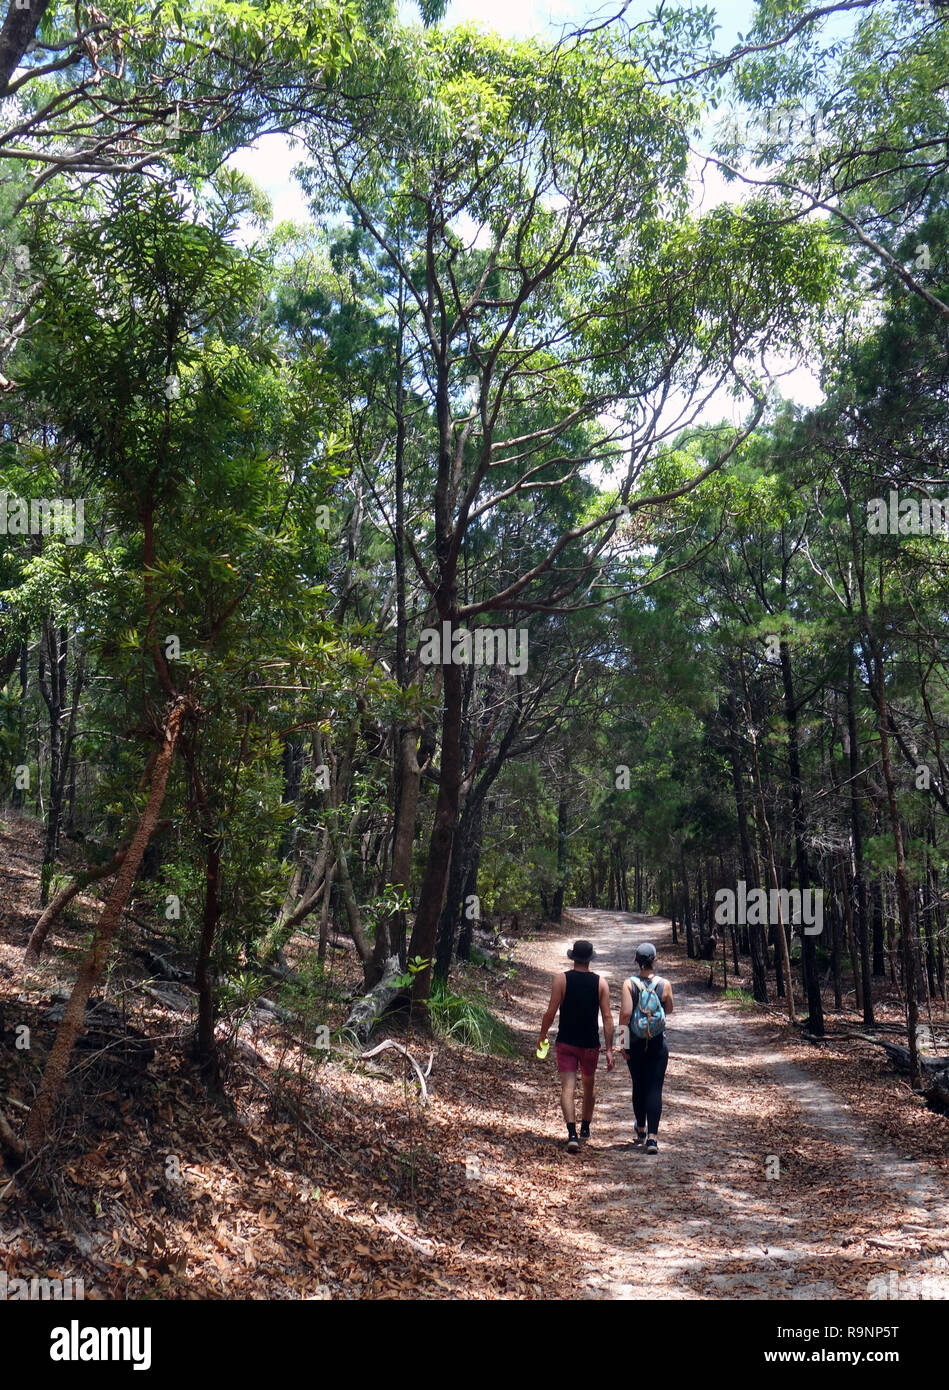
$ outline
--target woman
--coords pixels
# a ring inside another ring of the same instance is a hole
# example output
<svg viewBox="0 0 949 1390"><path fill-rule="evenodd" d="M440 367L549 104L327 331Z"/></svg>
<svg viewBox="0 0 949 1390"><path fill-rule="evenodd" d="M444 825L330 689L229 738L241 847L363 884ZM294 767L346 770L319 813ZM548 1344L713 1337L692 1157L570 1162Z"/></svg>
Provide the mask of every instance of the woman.
<svg viewBox="0 0 949 1390"><path fill-rule="evenodd" d="M664 1024L653 1036L641 1038L630 1029L630 1021L636 1008L643 984L654 991L666 1016L674 1011L673 995L671 985L653 972L657 953L655 946L648 942L638 946L636 953L637 978L631 978L623 982L620 1018L620 1038L632 1081L632 1100L636 1125L635 1145L645 1143L645 1153L658 1154L657 1137L662 1108L662 1089L669 1056ZM644 1001L647 1020L653 1001L648 992Z"/></svg>

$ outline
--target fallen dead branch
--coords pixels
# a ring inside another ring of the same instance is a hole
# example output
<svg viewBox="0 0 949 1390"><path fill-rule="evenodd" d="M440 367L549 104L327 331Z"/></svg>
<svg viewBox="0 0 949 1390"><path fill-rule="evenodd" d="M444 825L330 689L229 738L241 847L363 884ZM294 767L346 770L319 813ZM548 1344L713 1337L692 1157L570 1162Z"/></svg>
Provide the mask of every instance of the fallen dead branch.
<svg viewBox="0 0 949 1390"><path fill-rule="evenodd" d="M383 1229L407 1243L413 1249L424 1258L429 1259L434 1252L434 1247L429 1243L423 1243L400 1230L395 1224L384 1218L373 1216L376 1223Z"/></svg>
<svg viewBox="0 0 949 1390"><path fill-rule="evenodd" d="M428 1102L428 1090L425 1079L431 1074L434 1053L430 1052L427 1066L424 1074L419 1064L409 1051L401 1044L391 1039L387 1039L376 1047L367 1052L360 1054L360 1060L365 1061L390 1048L395 1050L408 1059L416 1073L420 1086L423 1104Z"/></svg>
<svg viewBox="0 0 949 1390"><path fill-rule="evenodd" d="M864 1041L883 1048L894 1063L904 1070L909 1068L909 1051L907 1047L860 1032L853 1032L836 1036L844 1038ZM949 1067L949 1057L937 1057L920 1053L919 1062L922 1070L932 1073L940 1073Z"/></svg>

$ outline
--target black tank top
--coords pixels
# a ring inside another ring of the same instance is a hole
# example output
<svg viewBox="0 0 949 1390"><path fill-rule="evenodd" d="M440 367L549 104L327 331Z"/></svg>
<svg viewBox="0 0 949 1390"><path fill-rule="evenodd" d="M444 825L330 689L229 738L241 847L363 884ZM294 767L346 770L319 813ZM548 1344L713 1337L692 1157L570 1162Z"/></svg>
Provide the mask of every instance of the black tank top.
<svg viewBox="0 0 949 1390"><path fill-rule="evenodd" d="M599 976L591 972L571 970L565 972L566 988L559 1012L559 1027L556 1042L582 1048L599 1047L598 1010L598 998Z"/></svg>

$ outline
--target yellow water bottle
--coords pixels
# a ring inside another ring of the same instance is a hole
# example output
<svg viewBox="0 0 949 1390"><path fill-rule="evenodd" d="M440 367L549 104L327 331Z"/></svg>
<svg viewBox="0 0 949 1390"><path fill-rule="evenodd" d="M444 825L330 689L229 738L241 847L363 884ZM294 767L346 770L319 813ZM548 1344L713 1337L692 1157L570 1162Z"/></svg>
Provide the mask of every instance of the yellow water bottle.
<svg viewBox="0 0 949 1390"><path fill-rule="evenodd" d="M545 1038L536 1051L536 1057L541 1060L544 1060L548 1054L549 1048L549 1040Z"/></svg>

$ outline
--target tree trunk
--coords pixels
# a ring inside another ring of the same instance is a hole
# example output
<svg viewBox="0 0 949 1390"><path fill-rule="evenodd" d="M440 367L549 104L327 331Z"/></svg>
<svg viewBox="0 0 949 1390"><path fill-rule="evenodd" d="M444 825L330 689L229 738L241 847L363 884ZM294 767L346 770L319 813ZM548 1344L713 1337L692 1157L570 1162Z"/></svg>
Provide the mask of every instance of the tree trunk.
<svg viewBox="0 0 949 1390"><path fill-rule="evenodd" d="M30 967L36 964L50 930L69 902L92 883L107 877L119 869L127 854L127 846L118 850L107 863L94 869L85 870L76 876L72 883L63 888L43 912L35 924L25 950L23 960L24 967Z"/></svg>
<svg viewBox="0 0 949 1390"><path fill-rule="evenodd" d="M749 887L759 887L747 822L747 813L741 762L736 701L733 692L729 690L727 702L729 741L733 787L739 836L739 846L743 876ZM757 924L749 927L749 941L752 961L753 997L759 1003L768 1003L766 956L767 952L764 926Z"/></svg>
<svg viewBox="0 0 949 1390"><path fill-rule="evenodd" d="M864 983L859 948L854 928L851 893L845 861L842 857L837 860L838 876L846 923L847 940L855 989L857 1010L864 1013Z"/></svg>
<svg viewBox="0 0 949 1390"><path fill-rule="evenodd" d="M208 843L206 859L206 887L201 937L195 973L199 1004L196 1040L196 1054L204 1080L211 1086L218 1086L219 1070L214 1033L215 1014L213 988L210 966L213 944L220 913L220 885L221 841L216 836Z"/></svg>
<svg viewBox="0 0 949 1390"><path fill-rule="evenodd" d="M19 668L20 688L18 706L18 731L16 763L24 763L28 762L27 749L27 694L29 679L29 647L25 641L20 649ZM17 809L22 809L25 804L25 789L15 785L10 803Z"/></svg>
<svg viewBox="0 0 949 1390"><path fill-rule="evenodd" d="M831 900L832 930L832 963L834 994L834 1008L839 1013L842 1009L843 1004L842 987L841 956L843 931L842 914L835 894Z"/></svg>
<svg viewBox="0 0 949 1390"><path fill-rule="evenodd" d="M427 1015L427 1002L430 993L438 924L446 892L453 842L457 823L461 775L462 674L459 666L449 662L443 666L443 711L439 787L427 861L408 952L409 960L421 958L425 963L415 976L412 993L413 1005L424 1019Z"/></svg>
<svg viewBox="0 0 949 1390"><path fill-rule="evenodd" d="M335 823L329 826L329 833L337 868L337 878L351 935L364 967L364 974L368 974L372 959L372 948L366 936L362 925L349 871L347 858ZM336 815L334 810L330 816Z"/></svg>
<svg viewBox="0 0 949 1390"><path fill-rule="evenodd" d="M904 978L907 1035L911 1084L917 1087L921 1085L918 1039L918 1012L914 925L911 912L909 883L905 859L905 851L894 778L890 760L889 717L883 656L876 643L871 639L870 644L875 676L881 762L896 856L896 887Z"/></svg>
<svg viewBox="0 0 949 1390"><path fill-rule="evenodd" d="M326 876L326 886L321 905L318 957L318 962L322 965L325 961L329 937L329 911L333 885L336 871L335 861L331 861Z"/></svg>
<svg viewBox="0 0 949 1390"><path fill-rule="evenodd" d="M787 740L798 885L802 894L810 887L810 870L806 842L806 825L799 754L798 712L794 691L789 649L786 639L782 636L779 647L784 695L784 706L787 725ZM805 933L803 921L801 927L802 955L802 970L808 1009L808 1028L814 1037L824 1037L823 1011L816 956L816 944L813 936Z"/></svg>
<svg viewBox="0 0 949 1390"><path fill-rule="evenodd" d="M447 981L454 951L459 919L461 915L466 880L468 876L469 860L473 827L473 815L467 803L461 815L452 845L451 862L444 905L440 917L434 971L434 978L441 981Z"/></svg>
<svg viewBox="0 0 949 1390"><path fill-rule="evenodd" d="M66 668L68 656L67 644L52 622L45 622L43 640L49 664L49 681L46 680L46 661L41 653L38 669L38 687L48 710L49 740L49 795L41 877L40 904L45 908L49 899L49 892L57 855L62 826L65 777L62 742L65 711Z"/></svg>
<svg viewBox="0 0 949 1390"><path fill-rule="evenodd" d="M561 790L558 802L557 831L557 879L551 912L551 920L557 923L561 922L566 884L568 809L568 804L565 790Z"/></svg>
<svg viewBox="0 0 949 1390"><path fill-rule="evenodd" d="M858 789L858 779L860 772L855 703L855 661L853 647L850 643L848 661L847 707L849 755L850 812L856 920L855 924L860 960L861 982L861 1003L864 1023L871 1025L875 1023L873 1001L869 920L867 906L867 896L863 860L862 819Z"/></svg>
<svg viewBox="0 0 949 1390"><path fill-rule="evenodd" d="M478 805L471 833L467 859L467 873L462 888L462 899L465 904L478 893L478 879L482 849L483 833L483 799ZM466 961L470 959L474 920L466 911L461 920L457 954L459 959Z"/></svg>
<svg viewBox="0 0 949 1390"><path fill-rule="evenodd" d="M398 957L394 956L387 962L382 978L367 994L355 1001L343 1029L352 1032L360 1043L366 1043L376 1022L389 1007L395 999L404 993L402 986L398 982L401 978L401 966Z"/></svg>
<svg viewBox="0 0 949 1390"><path fill-rule="evenodd" d="M399 746L398 803L394 829L392 859L389 878L390 886L406 896L409 891L421 777L418 755L419 729L415 726L401 729ZM405 960L404 942L406 929L406 913L400 909L389 918L383 919L377 929L372 962L372 983L381 979L389 956L395 953Z"/></svg>
<svg viewBox="0 0 949 1390"><path fill-rule="evenodd" d="M692 912L688 873L684 852L680 852L682 878L687 956L691 960L695 954L692 922Z"/></svg>
<svg viewBox="0 0 949 1390"><path fill-rule="evenodd" d="M776 893L779 887L773 837L767 813L758 749L757 736L752 719L751 703L743 655L739 661L745 699L745 705L752 756L752 767L757 797L761 830L766 844L772 887ZM772 924L776 935L776 945L779 956L789 1021L795 1024L796 1018L788 943L780 908L780 900L778 896L778 923ZM778 960L776 956L776 974L778 969Z"/></svg>
<svg viewBox="0 0 949 1390"><path fill-rule="evenodd" d="M171 708L161 734L161 744L155 763L149 797L112 890L97 924L92 942L83 960L29 1115L24 1136L26 1147L34 1151L45 1136L52 1111L61 1091L75 1040L83 1027L86 1003L104 968L119 921L127 903L145 849L157 826L178 738L184 720L191 711L190 700L178 696Z"/></svg>

